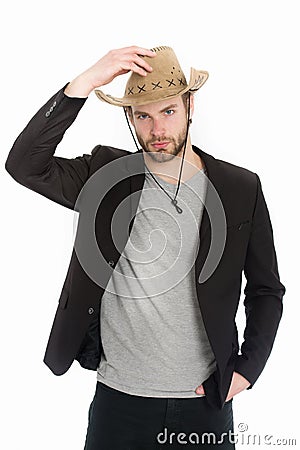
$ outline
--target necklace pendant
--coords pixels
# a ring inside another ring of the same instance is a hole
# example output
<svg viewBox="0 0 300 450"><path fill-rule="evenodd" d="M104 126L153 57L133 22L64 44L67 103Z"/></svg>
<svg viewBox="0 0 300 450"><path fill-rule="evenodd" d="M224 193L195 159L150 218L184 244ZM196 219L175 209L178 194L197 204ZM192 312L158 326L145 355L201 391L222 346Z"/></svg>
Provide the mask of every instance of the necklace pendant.
<svg viewBox="0 0 300 450"><path fill-rule="evenodd" d="M184 211L177 205L177 201L176 199L172 199L171 202L175 207L178 213L182 213Z"/></svg>

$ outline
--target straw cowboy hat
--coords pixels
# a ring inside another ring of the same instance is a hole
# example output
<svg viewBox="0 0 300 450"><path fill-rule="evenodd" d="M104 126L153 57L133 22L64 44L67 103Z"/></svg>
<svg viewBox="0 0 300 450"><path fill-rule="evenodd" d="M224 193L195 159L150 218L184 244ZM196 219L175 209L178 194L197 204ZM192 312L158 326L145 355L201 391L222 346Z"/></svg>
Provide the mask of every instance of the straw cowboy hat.
<svg viewBox="0 0 300 450"><path fill-rule="evenodd" d="M113 105L124 107L127 106L133 106L144 105L165 99L169 99L183 94L188 91L195 92L204 84L208 77L208 72L197 70L193 68L190 69L190 80L188 84L175 54L172 48L167 46L159 46L150 50L157 52L155 58L143 56L152 67L153 71L144 77L136 73L132 72L127 82L125 92L121 99L105 93L98 89L94 89L98 98Z"/></svg>

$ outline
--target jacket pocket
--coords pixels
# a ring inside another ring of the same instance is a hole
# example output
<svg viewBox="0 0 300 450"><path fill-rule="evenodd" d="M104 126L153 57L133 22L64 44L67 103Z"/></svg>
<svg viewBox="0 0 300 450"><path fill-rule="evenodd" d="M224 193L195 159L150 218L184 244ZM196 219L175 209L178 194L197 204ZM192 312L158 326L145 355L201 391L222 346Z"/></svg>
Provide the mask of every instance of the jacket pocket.
<svg viewBox="0 0 300 450"><path fill-rule="evenodd" d="M250 220L244 220L246 221L237 222L239 223L231 224L227 225L227 229L235 229L239 231L240 230L247 225L251 224L250 223Z"/></svg>

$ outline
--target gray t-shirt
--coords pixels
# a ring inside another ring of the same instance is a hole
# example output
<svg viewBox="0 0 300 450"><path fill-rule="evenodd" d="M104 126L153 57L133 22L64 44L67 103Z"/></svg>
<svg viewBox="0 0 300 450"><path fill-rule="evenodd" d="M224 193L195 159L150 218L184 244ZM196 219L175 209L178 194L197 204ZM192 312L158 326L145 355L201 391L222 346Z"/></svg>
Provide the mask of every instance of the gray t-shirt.
<svg viewBox="0 0 300 450"><path fill-rule="evenodd" d="M136 216L129 239L112 275L102 298L100 317L103 351L97 373L97 380L111 387L129 394L150 397L179 397L183 398L200 397L195 392L196 387L208 378L216 369L216 362L204 326L197 296L195 274L193 268L200 243L199 233L203 210L203 203L207 186L207 180L203 168L185 182L181 182L177 197L178 205L184 210L181 214L177 212L171 200L147 173ZM171 184L156 175L157 180L173 199L178 184Z"/></svg>

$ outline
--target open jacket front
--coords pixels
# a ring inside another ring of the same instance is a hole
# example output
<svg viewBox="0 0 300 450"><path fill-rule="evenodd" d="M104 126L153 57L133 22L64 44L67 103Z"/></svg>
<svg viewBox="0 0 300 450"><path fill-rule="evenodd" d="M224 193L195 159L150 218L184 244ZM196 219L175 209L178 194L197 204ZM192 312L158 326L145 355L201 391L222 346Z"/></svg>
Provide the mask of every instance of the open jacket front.
<svg viewBox="0 0 300 450"><path fill-rule="evenodd" d="M143 151L132 152L111 147L98 145L88 154L71 159L53 155L65 132L75 119L86 99L65 97L63 87L34 116L15 142L8 156L5 168L15 180L30 189L68 208L80 211L80 204L90 200L82 189L97 171L113 161L118 161L119 182L105 195L96 212L95 221L95 234L99 250L103 257L96 269L104 282L101 286L90 277L80 262L75 248L83 248L87 238L82 231L80 213L74 246L43 362L57 375L62 375L69 369L75 359L86 369L97 370L102 349L100 322L101 299L111 275L125 246L132 227L144 181ZM240 372L253 385L261 373L270 354L282 313L282 298L286 289L280 281L271 222L258 175L246 169L218 159L193 146L193 150L203 159L209 179L220 197L226 215L226 242L220 261L211 276L205 282L199 282L199 276L208 256L212 239L212 229L209 215L205 208L199 228L200 246L194 266L198 300L207 334L217 362L217 369L203 385L209 402L219 408L223 407L229 388L233 371ZM243 343L239 344L235 318L240 298L243 271L246 277L245 298L246 324ZM118 205L130 196L130 208L123 209L118 250L113 242L111 230L111 220ZM134 164L129 163L132 158L128 155L135 155ZM101 193L101 178L98 174L99 186ZM136 191L139 195L133 196Z"/></svg>

